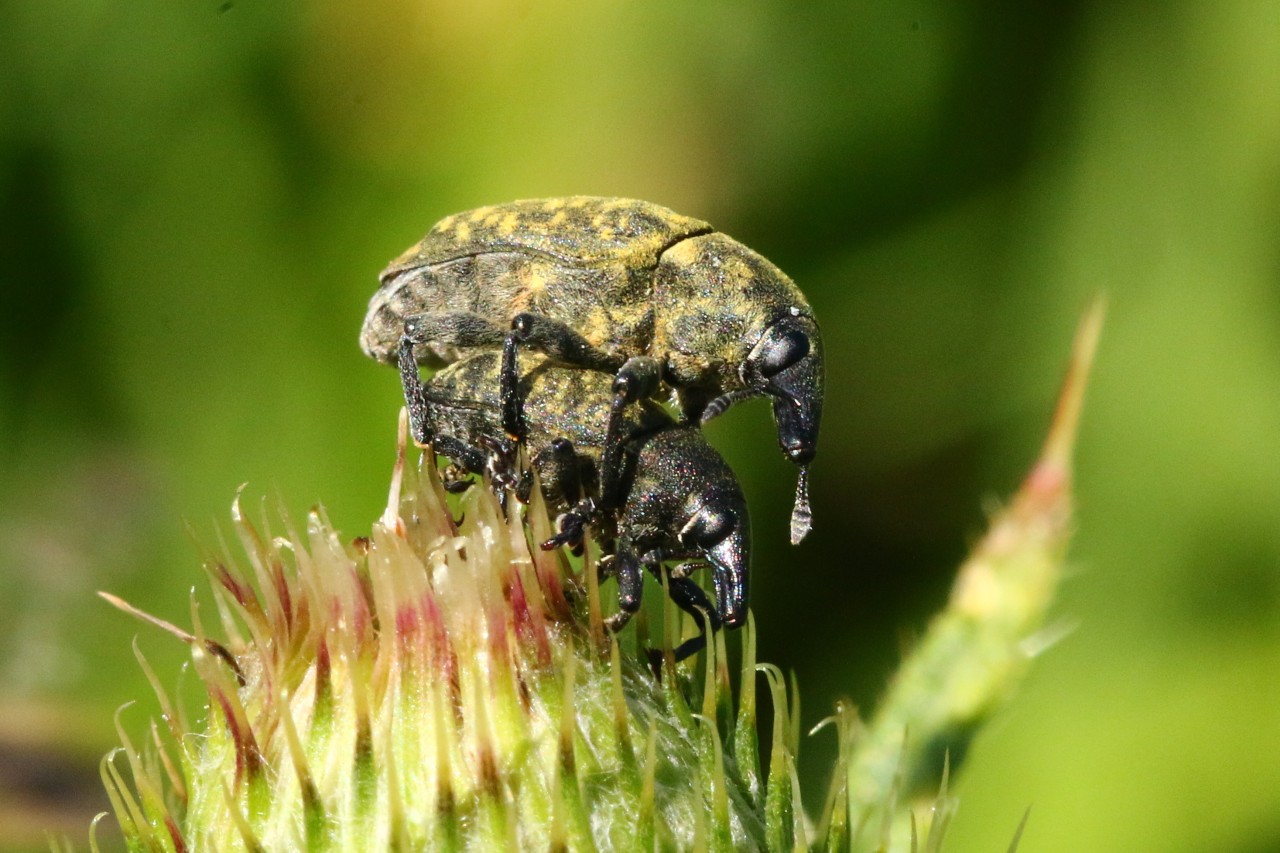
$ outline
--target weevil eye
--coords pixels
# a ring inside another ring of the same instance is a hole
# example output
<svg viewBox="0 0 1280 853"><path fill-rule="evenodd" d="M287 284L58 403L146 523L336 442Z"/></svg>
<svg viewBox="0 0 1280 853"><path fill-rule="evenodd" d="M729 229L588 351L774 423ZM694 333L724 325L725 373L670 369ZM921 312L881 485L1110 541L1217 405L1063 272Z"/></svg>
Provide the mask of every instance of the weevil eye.
<svg viewBox="0 0 1280 853"><path fill-rule="evenodd" d="M680 532L678 540L687 545L695 545L705 548L711 547L723 540L733 530L734 520L730 513L715 510L709 507L703 507L694 515Z"/></svg>
<svg viewBox="0 0 1280 853"><path fill-rule="evenodd" d="M770 333L756 367L764 378L770 378L804 358L810 351L810 339L802 330L790 329L780 332L774 330Z"/></svg>

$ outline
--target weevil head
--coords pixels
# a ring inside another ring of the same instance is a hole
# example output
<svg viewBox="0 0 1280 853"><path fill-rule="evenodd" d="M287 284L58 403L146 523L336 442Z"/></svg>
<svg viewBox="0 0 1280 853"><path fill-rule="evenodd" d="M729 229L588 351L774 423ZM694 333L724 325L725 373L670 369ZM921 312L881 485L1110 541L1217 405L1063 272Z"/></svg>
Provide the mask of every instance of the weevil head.
<svg viewBox="0 0 1280 853"><path fill-rule="evenodd" d="M730 492L722 491L705 499L691 514L679 536L681 544L698 552L711 566L717 613L726 628L740 627L746 620L749 589L749 570L751 545L749 516L740 490Z"/></svg>
<svg viewBox="0 0 1280 853"><path fill-rule="evenodd" d="M643 547L660 549L673 558L706 560L712 571L717 616L730 628L743 624L747 612L751 542L750 520L746 500L731 468L695 425L688 424L660 430L644 439L638 455L620 527L647 538Z"/></svg>
<svg viewBox="0 0 1280 853"><path fill-rule="evenodd" d="M741 376L744 386L754 392L771 397L780 447L795 464L805 465L814 458L823 405L824 364L820 333L813 317L794 307L768 326L743 362Z"/></svg>
<svg viewBox="0 0 1280 853"><path fill-rule="evenodd" d="M771 397L779 444L784 453L797 465L805 465L814 458L823 405L824 369L821 337L815 320L805 310L793 307L764 327L738 367L739 387L710 401L701 412L700 421L704 423L718 416L737 401L759 396Z"/></svg>
<svg viewBox="0 0 1280 853"><path fill-rule="evenodd" d="M743 363L740 374L746 393L771 396L779 444L785 454L801 468L790 525L790 542L796 546L806 537L812 526L812 517L808 494L807 464L814 458L823 405L824 381L823 349L818 325L809 313L793 306L767 327Z"/></svg>

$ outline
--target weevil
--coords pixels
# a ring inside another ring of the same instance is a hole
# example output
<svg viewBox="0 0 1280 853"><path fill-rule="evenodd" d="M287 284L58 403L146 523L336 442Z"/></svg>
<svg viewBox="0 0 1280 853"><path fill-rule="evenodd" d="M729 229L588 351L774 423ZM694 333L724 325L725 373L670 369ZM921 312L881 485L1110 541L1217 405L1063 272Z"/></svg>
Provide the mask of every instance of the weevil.
<svg viewBox="0 0 1280 853"><path fill-rule="evenodd" d="M731 469L694 424L677 423L658 403L642 399L623 418L622 458L618 465L604 466L606 434L613 407L611 380L604 373L557 365L545 359L519 376L520 424L514 424L502 404L499 378L512 353L480 352L449 366L423 384L410 344L402 346L399 362L413 436L466 471L490 473L502 487L528 488L532 479L508 468L516 453L510 434L519 433L550 509L562 512L558 534L542 546L580 543L586 524L596 525L613 549L608 572L617 579L619 610L608 623L617 632L641 606L644 570L667 580L670 598L693 617L702 632L675 651L679 660L702 648L707 630L739 627L746 619L751 541L750 520L744 495ZM716 601L711 602L689 573L709 564ZM669 561L687 561L665 570Z"/></svg>
<svg viewBox="0 0 1280 853"><path fill-rule="evenodd" d="M423 239L388 266L370 303L360 339L364 351L375 359L395 364L402 337L410 338L417 362L434 367L453 362L479 348L496 348L508 341L540 351L560 363L615 374L609 434L616 440L624 406L668 389L686 422L702 424L742 398L771 396L779 444L800 471L791 523L791 541L798 544L811 527L806 470L815 453L823 402L823 349L818 324L803 294L781 270L752 250L702 222L643 201L616 198L568 197L514 202L463 212L440 220ZM506 405L511 407L514 376L506 375Z"/></svg>

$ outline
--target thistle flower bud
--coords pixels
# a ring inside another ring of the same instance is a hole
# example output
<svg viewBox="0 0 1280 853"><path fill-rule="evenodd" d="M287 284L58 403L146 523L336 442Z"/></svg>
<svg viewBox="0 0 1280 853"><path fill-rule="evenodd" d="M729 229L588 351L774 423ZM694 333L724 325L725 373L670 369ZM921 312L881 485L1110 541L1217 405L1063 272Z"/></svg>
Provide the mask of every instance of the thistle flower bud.
<svg viewBox="0 0 1280 853"><path fill-rule="evenodd" d="M247 520L236 499L232 520L246 559L209 559L221 640L206 632L204 613L193 605L191 633L144 615L187 643L210 700L205 721L192 727L152 676L168 731L152 726L152 746L139 752L120 731L133 783L127 784L113 756L102 767L117 817L130 844L154 850L613 849L747 849L795 837L794 753L777 741L768 772L759 769L755 724L753 627L744 631L744 689L735 717L723 636L705 654L705 679L667 655L664 678L654 679L641 648L627 653L605 631L592 550L576 573L563 555L531 547L552 531L537 490L525 511L505 514L488 488L470 488L460 502L461 521L454 520L431 456L407 466L403 430L388 508L368 538L345 544L317 508L301 530L286 522L280 536ZM789 727L786 693L776 688L777 725Z"/></svg>
<svg viewBox="0 0 1280 853"><path fill-rule="evenodd" d="M832 786L815 821L805 817L795 779L800 735L797 689L774 665L756 665L753 621L741 631L742 661L734 696L723 632L712 637L701 660L676 664L670 652L683 638L682 615L665 602L662 678L650 672L643 632L607 633L593 548L576 571L562 554L535 547L553 532L537 487L528 506L503 509L488 487L470 488L455 520L429 451L416 466L407 464L404 417L387 509L368 537L344 543L318 508L301 529L286 520L279 536L245 518L236 499L232 520L245 556L207 559L219 628L216 639L193 602L191 632L103 597L187 643L210 702L196 724L171 699L140 653L138 658L159 698L162 723L151 723L147 748L138 750L120 725L122 748L102 761L102 776L129 848L153 851L364 850L830 849L937 850L955 805L947 790L950 760L1015 685L1045 636L1038 632L1057 585L1071 527L1071 448L1102 312L1097 306L1086 318L1045 450L1016 497L962 566L950 601L901 668L869 724L845 704L814 731L834 723L837 746ZM756 718L756 674L763 673L772 711L769 755L763 762ZM916 813L931 815L918 835Z"/></svg>

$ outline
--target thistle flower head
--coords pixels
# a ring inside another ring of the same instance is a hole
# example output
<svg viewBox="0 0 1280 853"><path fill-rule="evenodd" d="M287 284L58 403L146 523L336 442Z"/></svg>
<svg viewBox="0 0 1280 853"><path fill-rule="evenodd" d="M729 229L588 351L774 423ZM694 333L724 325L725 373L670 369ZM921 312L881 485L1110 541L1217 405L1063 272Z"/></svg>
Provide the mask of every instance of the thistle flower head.
<svg viewBox="0 0 1280 853"><path fill-rule="evenodd" d="M208 559L222 640L213 638L193 605L191 633L150 618L187 642L210 700L205 720L194 728L178 713L155 678L169 737L153 726L153 744L142 754L121 733L134 784L127 785L114 760L104 761L104 776L125 836L147 849L542 849L764 847L767 833L788 848L795 832L794 756L787 737L776 739L769 773L760 772L756 734L752 630L744 631L746 686L734 711L723 637L710 645L702 680L667 656L665 679L655 679L639 651L626 653L604 630L592 551L576 573L562 554L534 547L552 531L536 493L526 512L505 514L488 488L467 490L456 522L429 453L418 465L406 464L403 430L388 509L367 538L344 542L317 508L301 530L286 522L280 536L248 521L236 500L232 517L245 559ZM779 727L790 728L783 678L770 669Z"/></svg>
<svg viewBox="0 0 1280 853"><path fill-rule="evenodd" d="M187 642L210 701L200 722L191 722L138 654L160 701L163 725L152 722L146 749L137 749L121 725L122 749L103 761L103 778L130 848L154 851L218 850L605 849L789 850L809 848L937 851L955 805L947 790L952 751L959 755L982 721L1016 685L1035 651L1046 646L1040 627L1057 585L1070 529L1070 461L1081 398L1101 319L1099 306L1086 317L1046 448L1022 488L961 568L952 597L902 666L867 724L846 704L817 728L835 724L837 747L832 786L813 821L802 810L794 771L801 730L795 688L775 666L756 664L753 623L742 630L741 675L731 680L723 633L715 636L700 661L676 665L670 651L682 638L681 617L669 603L664 609L662 678L648 670L645 638L607 634L592 548L576 570L562 554L537 548L553 531L536 487L529 507L505 512L487 487L473 487L462 497L456 521L430 454L407 464L404 417L388 507L367 538L344 542L317 508L300 528L286 520L279 535L249 521L235 501L232 520L245 557L208 558L219 632L216 639L193 603L191 632L109 600ZM765 757L756 731L757 673L763 673L773 720Z"/></svg>

